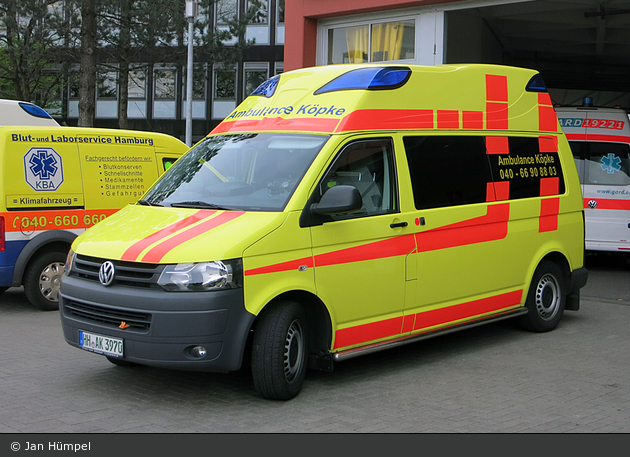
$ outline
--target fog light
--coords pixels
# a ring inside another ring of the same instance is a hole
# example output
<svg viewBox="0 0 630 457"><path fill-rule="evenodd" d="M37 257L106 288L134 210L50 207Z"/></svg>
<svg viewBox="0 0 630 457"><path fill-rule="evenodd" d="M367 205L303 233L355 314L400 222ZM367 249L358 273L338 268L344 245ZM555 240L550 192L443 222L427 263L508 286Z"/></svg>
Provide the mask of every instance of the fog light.
<svg viewBox="0 0 630 457"><path fill-rule="evenodd" d="M191 347L190 353L193 357L198 358L202 358L206 356L207 354L207 349L202 346L196 346L192 348Z"/></svg>

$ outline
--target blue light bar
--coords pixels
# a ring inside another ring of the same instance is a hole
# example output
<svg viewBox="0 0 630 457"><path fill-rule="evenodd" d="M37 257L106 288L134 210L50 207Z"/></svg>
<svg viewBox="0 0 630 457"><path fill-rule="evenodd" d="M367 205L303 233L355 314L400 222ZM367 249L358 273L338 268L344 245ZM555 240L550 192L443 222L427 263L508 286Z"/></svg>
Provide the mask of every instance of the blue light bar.
<svg viewBox="0 0 630 457"><path fill-rule="evenodd" d="M277 75L271 78L270 78L258 86L250 95L257 96L263 96L269 98L274 94L279 82L280 75Z"/></svg>
<svg viewBox="0 0 630 457"><path fill-rule="evenodd" d="M540 74L536 74L531 78L526 87L526 91L531 92L547 92L547 88L545 82Z"/></svg>
<svg viewBox="0 0 630 457"><path fill-rule="evenodd" d="M52 118L45 110L40 107L36 105L24 102L19 102L20 107L26 112L31 115L36 117L52 119Z"/></svg>
<svg viewBox="0 0 630 457"><path fill-rule="evenodd" d="M326 84L314 92L314 95L330 92L348 90L389 90L401 87L407 82L411 74L411 70L407 67L369 67L352 70L339 76Z"/></svg>

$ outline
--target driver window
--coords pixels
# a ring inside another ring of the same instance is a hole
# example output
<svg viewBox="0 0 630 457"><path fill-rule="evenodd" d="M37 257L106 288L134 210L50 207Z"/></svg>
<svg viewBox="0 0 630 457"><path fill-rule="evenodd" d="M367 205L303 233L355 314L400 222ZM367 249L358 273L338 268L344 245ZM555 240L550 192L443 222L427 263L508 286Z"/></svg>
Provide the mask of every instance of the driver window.
<svg viewBox="0 0 630 457"><path fill-rule="evenodd" d="M327 189L339 185L350 185L356 187L361 195L363 204L361 210L349 214L333 216L334 220L371 216L390 213L398 211L393 149L392 140L386 139L363 140L354 142L346 146L338 156L320 184L320 195L324 194Z"/></svg>

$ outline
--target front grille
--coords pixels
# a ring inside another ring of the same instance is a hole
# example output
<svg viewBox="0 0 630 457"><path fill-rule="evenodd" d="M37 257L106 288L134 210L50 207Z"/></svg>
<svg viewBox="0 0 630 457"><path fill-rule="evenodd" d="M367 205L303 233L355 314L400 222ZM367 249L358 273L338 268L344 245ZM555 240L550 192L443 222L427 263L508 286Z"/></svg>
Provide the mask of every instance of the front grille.
<svg viewBox="0 0 630 457"><path fill-rule="evenodd" d="M103 306L83 303L72 300L67 300L64 304L64 311L66 316L78 319L84 321L98 324L113 328L118 328L123 321L129 326L127 330L143 332L147 332L150 328L151 322L151 313L146 313L116 309Z"/></svg>
<svg viewBox="0 0 630 457"><path fill-rule="evenodd" d="M113 284L132 287L149 288L157 288L157 281L165 265L149 264L145 263L111 260L115 267L115 274ZM101 266L107 259L93 257L82 255L77 255L74 261L70 275L92 281L99 281L99 270Z"/></svg>

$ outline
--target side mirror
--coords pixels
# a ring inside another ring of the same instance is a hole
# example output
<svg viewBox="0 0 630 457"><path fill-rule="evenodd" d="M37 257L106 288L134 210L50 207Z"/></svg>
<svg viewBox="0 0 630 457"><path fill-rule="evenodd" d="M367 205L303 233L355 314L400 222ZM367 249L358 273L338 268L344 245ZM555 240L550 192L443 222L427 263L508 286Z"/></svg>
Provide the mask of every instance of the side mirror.
<svg viewBox="0 0 630 457"><path fill-rule="evenodd" d="M362 202L362 198L357 188L353 186L345 185L338 185L327 190L322 197L319 203L310 204L310 213L317 215L328 215L345 214L357 211L363 206Z"/></svg>

